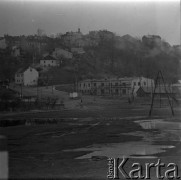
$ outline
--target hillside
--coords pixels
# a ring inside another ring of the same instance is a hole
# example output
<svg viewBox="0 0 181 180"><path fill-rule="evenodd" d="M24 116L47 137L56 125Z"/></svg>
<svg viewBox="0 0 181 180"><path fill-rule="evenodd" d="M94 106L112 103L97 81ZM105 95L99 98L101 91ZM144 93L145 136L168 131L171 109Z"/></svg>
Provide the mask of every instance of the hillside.
<svg viewBox="0 0 181 180"><path fill-rule="evenodd" d="M161 37L154 35L143 36L143 39L136 38L129 35L119 36L109 31L104 30L102 31L98 31L88 35L84 35L83 40L88 41L96 41L95 45L85 45L83 48L85 53L81 55L74 55L72 60L65 60L65 63L61 67L55 68L50 68L46 73L42 73L44 77L49 77L49 83L57 84L70 83L83 79L88 78L115 77L113 76L143 76L147 77L154 78L160 69L163 73L165 78L170 82L174 82L181 78L181 67L180 63L181 57L181 50L179 46L172 46L167 42L161 39ZM10 54L8 51L4 53L0 53L0 73L2 78L10 79L14 77L14 74L18 68L32 63L31 54L23 58L14 58L9 55ZM55 48L58 45L54 44Z"/></svg>
<svg viewBox="0 0 181 180"><path fill-rule="evenodd" d="M99 74L110 76L138 76L142 75L146 77L154 78L159 70L161 70L168 81L173 82L181 78L181 70L180 61L181 57L176 48L169 45L168 43L161 40L160 44L153 44L153 42L151 47L144 44L140 39L134 38L129 35L124 36L120 37L115 36L113 41L112 39L102 40L97 47L87 47L85 55L81 57L81 63L79 64L80 72L81 76L86 76L86 74L92 74L93 78ZM80 70L84 68L84 71Z"/></svg>

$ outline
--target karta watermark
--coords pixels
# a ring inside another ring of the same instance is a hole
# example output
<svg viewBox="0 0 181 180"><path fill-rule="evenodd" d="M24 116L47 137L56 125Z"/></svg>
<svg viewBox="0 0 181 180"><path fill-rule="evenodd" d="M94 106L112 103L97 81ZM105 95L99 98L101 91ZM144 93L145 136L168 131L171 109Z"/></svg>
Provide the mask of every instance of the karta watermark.
<svg viewBox="0 0 181 180"><path fill-rule="evenodd" d="M156 176L153 178L162 179L180 179L180 177L178 173L178 166L174 163L170 163L166 164L162 162L161 163L161 159L157 159L155 163L149 163L141 164L136 162L132 163L132 165L128 166L128 164L129 158L127 158L123 157L122 159L118 158L109 158L108 161L108 173L107 178L114 179L124 178L127 179L150 179L154 177L151 177L151 170L155 169L154 170L152 174L152 175Z"/></svg>

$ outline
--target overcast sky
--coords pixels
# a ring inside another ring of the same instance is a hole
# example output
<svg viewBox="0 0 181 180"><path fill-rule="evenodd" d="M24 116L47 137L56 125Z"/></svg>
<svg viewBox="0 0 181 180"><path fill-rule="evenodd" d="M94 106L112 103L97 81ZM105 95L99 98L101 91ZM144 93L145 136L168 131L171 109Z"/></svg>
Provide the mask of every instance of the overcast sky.
<svg viewBox="0 0 181 180"><path fill-rule="evenodd" d="M180 0L170 1L132 1L92 1L59 1L26 1L28 0L10 1L0 0L0 37L7 33L11 35L22 35L35 34L38 28L43 29L48 34L64 33L68 31L76 31L79 27L83 34L87 33L91 30L96 30L107 29L121 36L127 34L138 37L142 37L144 35L151 34L160 35L161 37L172 45L176 44L180 44Z"/></svg>

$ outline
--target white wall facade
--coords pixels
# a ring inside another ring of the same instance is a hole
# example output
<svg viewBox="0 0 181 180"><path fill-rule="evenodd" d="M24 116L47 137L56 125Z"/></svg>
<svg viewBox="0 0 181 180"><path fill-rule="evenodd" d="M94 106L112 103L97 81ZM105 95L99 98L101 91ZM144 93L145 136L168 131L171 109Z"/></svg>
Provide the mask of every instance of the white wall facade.
<svg viewBox="0 0 181 180"><path fill-rule="evenodd" d="M38 84L38 80L39 74L37 70L31 67L27 68L24 72L20 73L16 73L15 76L15 84L27 86L34 86Z"/></svg>
<svg viewBox="0 0 181 180"><path fill-rule="evenodd" d="M54 57L59 58L62 56L63 57L68 59L72 59L72 53L62 49L58 48L56 48L54 52L52 54Z"/></svg>
<svg viewBox="0 0 181 180"><path fill-rule="evenodd" d="M136 77L134 78L133 78L131 82L131 86L135 95L136 95L136 91L138 90L140 86L143 87L154 88L154 80L152 79L147 78L143 77Z"/></svg>
<svg viewBox="0 0 181 180"><path fill-rule="evenodd" d="M23 73L16 73L15 76L15 84L21 85L22 84L23 86L24 82L24 77Z"/></svg>
<svg viewBox="0 0 181 180"><path fill-rule="evenodd" d="M44 67L54 67L59 66L59 64L58 60L40 60L40 65Z"/></svg>
<svg viewBox="0 0 181 180"><path fill-rule="evenodd" d="M24 85L27 86L33 86L38 84L38 80L39 74L37 70L33 68L30 67L26 70L25 70L23 74L24 74Z"/></svg>

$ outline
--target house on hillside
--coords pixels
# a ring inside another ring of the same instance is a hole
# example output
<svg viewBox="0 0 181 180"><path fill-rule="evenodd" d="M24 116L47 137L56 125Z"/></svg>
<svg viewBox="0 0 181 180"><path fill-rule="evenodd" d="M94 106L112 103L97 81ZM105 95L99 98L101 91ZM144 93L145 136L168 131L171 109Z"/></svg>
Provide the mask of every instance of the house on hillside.
<svg viewBox="0 0 181 180"><path fill-rule="evenodd" d="M16 46L13 46L11 51L11 55L14 57L19 57L20 55L20 48Z"/></svg>
<svg viewBox="0 0 181 180"><path fill-rule="evenodd" d="M52 54L52 56L53 56L58 59L59 58L63 57L64 58L68 59L72 59L73 56L71 52L65 50L60 48L55 48L55 49Z"/></svg>
<svg viewBox="0 0 181 180"><path fill-rule="evenodd" d="M79 48L73 47L75 48L71 48L71 52L74 54L79 54L80 55L85 53L84 49L80 47Z"/></svg>
<svg viewBox="0 0 181 180"><path fill-rule="evenodd" d="M40 60L40 65L44 67L55 67L60 65L59 60L58 60L54 57L50 55L45 56L43 59Z"/></svg>
<svg viewBox="0 0 181 180"><path fill-rule="evenodd" d="M22 68L18 70L15 74L15 84L27 86L34 86L38 84L38 79L39 75L38 71L34 68L33 67L29 67L27 68Z"/></svg>

